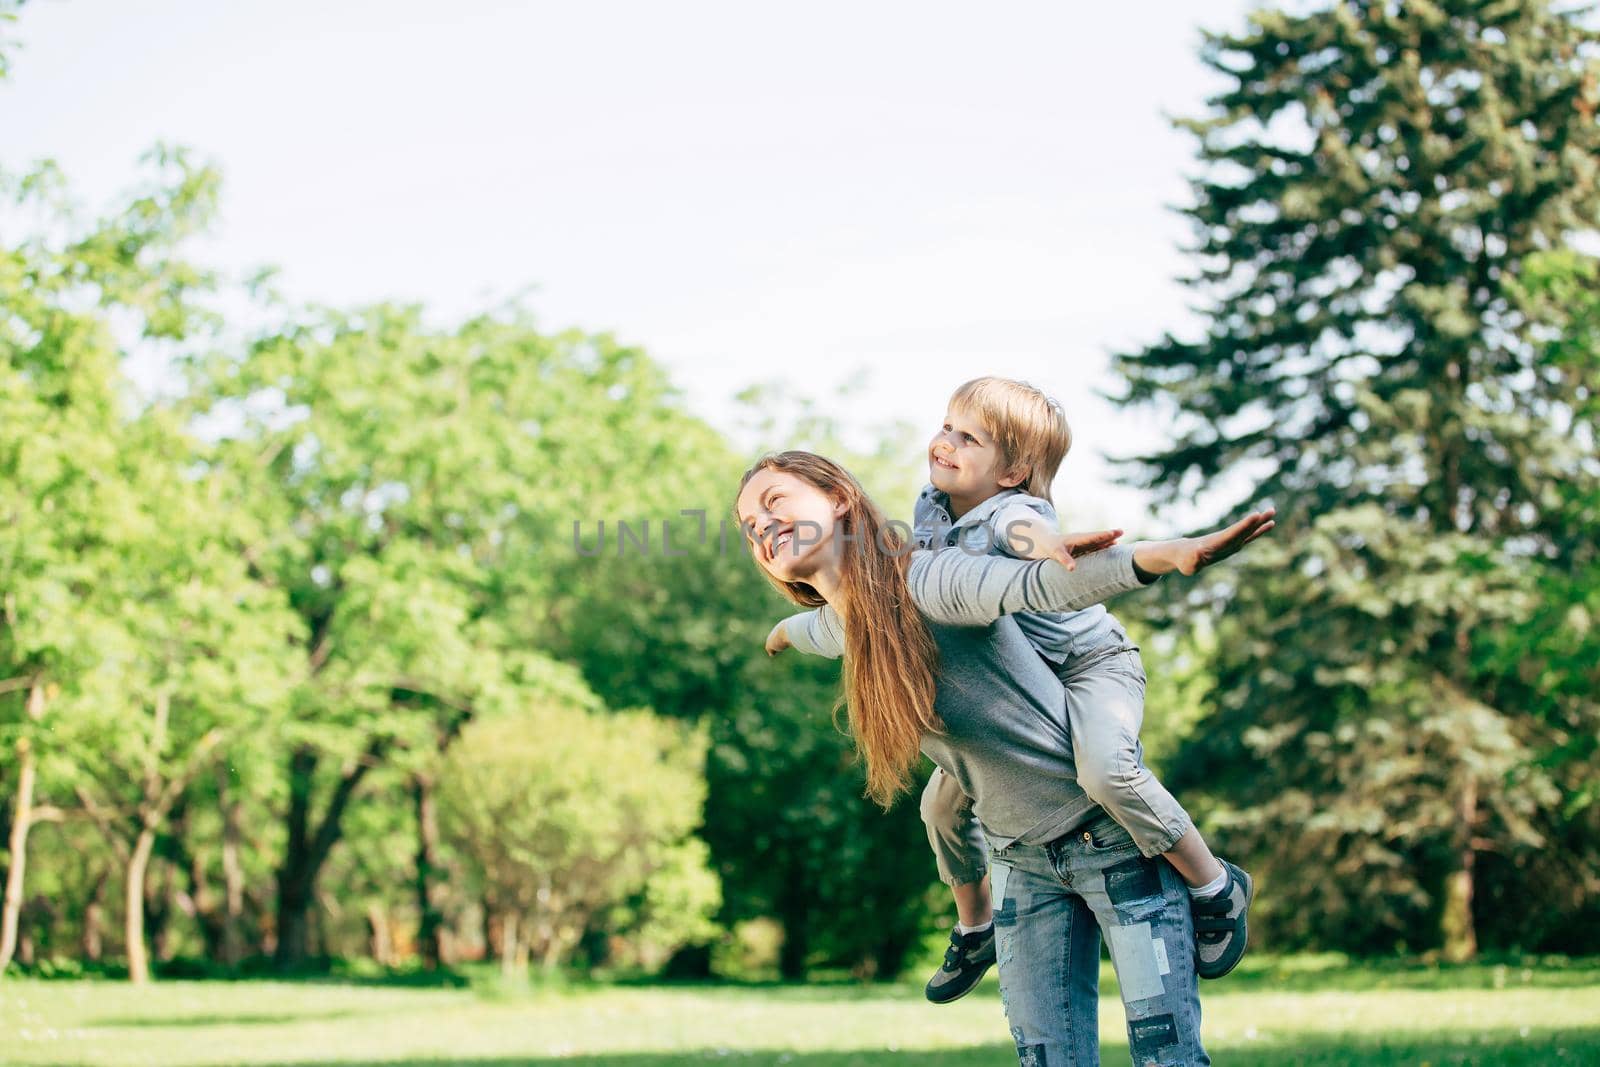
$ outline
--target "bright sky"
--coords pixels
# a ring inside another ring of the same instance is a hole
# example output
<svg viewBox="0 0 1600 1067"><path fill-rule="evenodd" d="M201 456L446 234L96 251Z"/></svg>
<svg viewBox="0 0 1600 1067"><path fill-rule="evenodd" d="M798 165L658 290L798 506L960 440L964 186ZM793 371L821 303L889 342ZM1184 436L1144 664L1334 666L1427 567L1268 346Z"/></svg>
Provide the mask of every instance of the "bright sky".
<svg viewBox="0 0 1600 1067"><path fill-rule="evenodd" d="M1106 354L1193 324L1175 277L1188 228L1166 206L1185 201L1193 147L1162 115L1197 113L1214 82L1198 61L1199 29L1239 27L1246 0L1112 4L621 2L88 0L32 0L13 32L23 43L0 97L0 165L55 157L84 199L99 204L132 182L136 158L158 139L191 146L224 171L223 225L206 255L226 268L277 265L288 296L337 306L388 298L424 301L438 316L459 316L529 287L543 325L610 331L664 361L696 410L718 425L732 425L731 395L750 382L777 380L822 397L865 367L872 375L839 413L866 426L902 418L931 433L954 386L984 372L1026 378L1062 399L1078 440L1055 490L1065 520L1142 526L1143 495L1116 486L1103 454L1132 451L1161 439L1157 415L1116 410L1093 392L1110 386Z"/></svg>

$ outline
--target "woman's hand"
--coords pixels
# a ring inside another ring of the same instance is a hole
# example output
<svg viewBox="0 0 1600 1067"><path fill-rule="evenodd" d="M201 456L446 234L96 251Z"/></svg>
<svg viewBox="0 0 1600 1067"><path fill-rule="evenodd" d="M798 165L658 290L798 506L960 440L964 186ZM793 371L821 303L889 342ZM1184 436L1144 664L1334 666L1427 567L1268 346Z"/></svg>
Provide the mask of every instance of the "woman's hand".
<svg viewBox="0 0 1600 1067"><path fill-rule="evenodd" d="M773 656L793 646L786 634L786 620L782 620L774 626L765 641L765 649L769 656Z"/></svg>
<svg viewBox="0 0 1600 1067"><path fill-rule="evenodd" d="M1201 536L1157 542L1144 542L1135 546L1133 562L1140 570L1157 575L1175 571L1187 576L1235 554L1247 544L1271 530L1274 526L1275 509L1270 508L1248 515L1225 529Z"/></svg>

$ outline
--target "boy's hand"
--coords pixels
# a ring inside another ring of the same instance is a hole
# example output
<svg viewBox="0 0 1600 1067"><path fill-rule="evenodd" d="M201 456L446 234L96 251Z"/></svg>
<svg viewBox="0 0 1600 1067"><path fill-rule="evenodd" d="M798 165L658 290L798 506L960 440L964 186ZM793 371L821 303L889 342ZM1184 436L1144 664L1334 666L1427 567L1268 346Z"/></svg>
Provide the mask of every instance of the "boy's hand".
<svg viewBox="0 0 1600 1067"><path fill-rule="evenodd" d="M1053 558L1069 571L1075 570L1075 559L1114 545L1122 534L1122 530L1107 530L1087 533L1051 533L1041 539L1038 552L1033 558Z"/></svg>
<svg viewBox="0 0 1600 1067"><path fill-rule="evenodd" d="M1033 560L1054 559L1070 572L1076 568L1075 559L1115 544L1122 534L1121 530L1107 530L1088 533L1061 533L1052 528L1039 517L1013 519L996 535L1004 541L1010 552L1019 558Z"/></svg>
<svg viewBox="0 0 1600 1067"><path fill-rule="evenodd" d="M1275 509L1269 508L1259 512L1254 512L1225 529L1197 537L1145 543L1136 546L1134 560L1137 567L1152 574L1164 574L1175 570L1187 576L1234 554L1252 541L1270 531L1275 524Z"/></svg>
<svg viewBox="0 0 1600 1067"><path fill-rule="evenodd" d="M1124 532L1120 529L1082 533L1064 533L1060 535L1061 546L1070 557L1081 557L1115 545Z"/></svg>
<svg viewBox="0 0 1600 1067"><path fill-rule="evenodd" d="M793 646L787 636L786 629L786 620L782 620L774 626L765 641L765 649L769 656L773 656Z"/></svg>

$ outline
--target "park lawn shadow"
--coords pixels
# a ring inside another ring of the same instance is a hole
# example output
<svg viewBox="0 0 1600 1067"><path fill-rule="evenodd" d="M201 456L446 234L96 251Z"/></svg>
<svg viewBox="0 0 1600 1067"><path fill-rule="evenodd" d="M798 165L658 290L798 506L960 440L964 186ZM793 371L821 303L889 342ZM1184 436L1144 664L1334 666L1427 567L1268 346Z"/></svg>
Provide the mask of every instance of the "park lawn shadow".
<svg viewBox="0 0 1600 1067"><path fill-rule="evenodd" d="M915 983L904 981L877 982L846 979L825 983L803 982L685 982L641 984L632 988L646 988L658 992L689 994L709 993L764 1000L775 998L785 1003L848 1003L864 999L922 1004L926 1002L924 987L920 977ZM971 996L999 1000L998 978L992 973L983 979ZM621 985L612 988L629 988Z"/></svg>
<svg viewBox="0 0 1600 1067"><path fill-rule="evenodd" d="M253 1025L272 1025L351 1018L361 1013L348 1010L338 1010L325 1012L286 1012L264 1013L214 1014L186 1016L116 1016L89 1020L82 1024L86 1028L159 1028L167 1027L184 1028L214 1026Z"/></svg>
<svg viewBox="0 0 1600 1067"><path fill-rule="evenodd" d="M1346 1067L1353 1065L1410 1065L1427 1063L1433 1067L1547 1067L1600 1062L1600 1026L1552 1030L1532 1030L1525 1036L1511 1029L1466 1032L1454 1038L1374 1034L1286 1041L1268 1046L1219 1046L1209 1050L1216 1061L1231 1067ZM862 1050L800 1053L769 1050L704 1049L684 1052L476 1058L389 1058L369 1060L294 1060L260 1067L356 1067L359 1063L375 1067L675 1067L720 1062L779 1067L997 1067L1016 1062L1015 1049L1007 1043L948 1050ZM1102 1061L1108 1064L1128 1063L1127 1044L1108 1043L1102 1046Z"/></svg>
<svg viewBox="0 0 1600 1067"><path fill-rule="evenodd" d="M1554 1067L1561 1064L1587 1064L1600 1062L1600 1025L1557 1029L1530 1029L1525 1037L1518 1029L1469 1030L1452 1036L1382 1033L1286 1040L1267 1046L1221 1046L1207 1050L1217 1062L1233 1067L1341 1067L1348 1065L1406 1065L1496 1067ZM1118 1062L1106 1046L1106 1062Z"/></svg>
<svg viewBox="0 0 1600 1067"><path fill-rule="evenodd" d="M520 1057L438 1058L434 1057L366 1060L308 1060L258 1065L252 1067L683 1067L713 1063L736 1063L753 1067L961 1067L993 1067L1016 1062L1016 1050L1011 1044L995 1044L958 1049L870 1050L791 1052L770 1049L754 1050L711 1048L690 1051Z"/></svg>
<svg viewBox="0 0 1600 1067"><path fill-rule="evenodd" d="M1444 964L1409 958L1378 962L1337 956L1247 957L1226 979L1201 985L1202 1002L1209 994L1367 992L1383 990L1437 992L1514 989L1577 989L1600 985L1600 959L1583 957L1491 960L1467 964ZM794 1002L845 1002L865 996L918 1001L923 997L921 981L864 982L847 976L801 982L782 980L685 979L670 981L641 978L590 984L597 988L647 988L660 991L775 994ZM1104 997L1114 1001L1119 995L1116 976L1108 961L1103 959L1099 989ZM979 991L998 998L998 984L990 976ZM570 989L588 988L584 983L572 983Z"/></svg>
<svg viewBox="0 0 1600 1067"><path fill-rule="evenodd" d="M224 967L199 958L179 957L153 964L154 977L162 981L192 981L224 984L266 981L307 986L330 984L342 986L388 988L464 988L471 984L472 976L463 968L382 967L359 960L315 959L287 968L280 967L268 957L253 957L234 967ZM112 965L97 970L93 976L114 979L127 978L125 967Z"/></svg>
<svg viewBox="0 0 1600 1067"><path fill-rule="evenodd" d="M1445 991L1582 988L1600 984L1600 960L1590 958L1484 961L1467 964L1445 964L1411 960L1376 961L1345 959L1341 957L1246 957L1237 970L1218 982L1202 985L1202 992L1371 992L1377 990ZM1102 989L1115 993L1115 987L1102 980ZM1107 968L1103 977L1115 981Z"/></svg>

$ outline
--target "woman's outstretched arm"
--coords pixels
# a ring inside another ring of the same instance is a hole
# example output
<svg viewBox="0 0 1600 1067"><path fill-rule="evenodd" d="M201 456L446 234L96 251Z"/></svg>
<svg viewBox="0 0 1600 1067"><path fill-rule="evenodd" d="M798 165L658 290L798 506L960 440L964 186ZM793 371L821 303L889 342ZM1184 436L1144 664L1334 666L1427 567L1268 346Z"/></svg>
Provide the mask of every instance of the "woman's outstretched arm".
<svg viewBox="0 0 1600 1067"><path fill-rule="evenodd" d="M791 647L803 653L830 658L841 658L844 653L844 635L842 622L832 608L825 606L797 614L780 621L774 628L765 643L770 655Z"/></svg>
<svg viewBox="0 0 1600 1067"><path fill-rule="evenodd" d="M1052 559L1030 561L994 556L976 556L954 548L936 553L921 551L914 554L907 577L911 595L929 621L950 625L988 625L1007 613L1076 610L1145 584L1134 569L1132 547L1120 547L1097 552L1079 559L1073 572ZM786 618L775 627L766 644L771 654L788 646L807 654L839 659L844 653L843 622L831 606L825 606Z"/></svg>
<svg viewBox="0 0 1600 1067"><path fill-rule="evenodd" d="M1117 546L1080 558L1072 572L1053 559L1025 561L1002 557L970 555L957 549L935 553L914 553L907 576L911 595L929 621L947 625L985 626L1010 613L1078 610L1146 584L1135 571L1133 547Z"/></svg>

